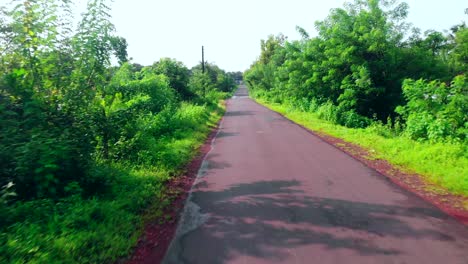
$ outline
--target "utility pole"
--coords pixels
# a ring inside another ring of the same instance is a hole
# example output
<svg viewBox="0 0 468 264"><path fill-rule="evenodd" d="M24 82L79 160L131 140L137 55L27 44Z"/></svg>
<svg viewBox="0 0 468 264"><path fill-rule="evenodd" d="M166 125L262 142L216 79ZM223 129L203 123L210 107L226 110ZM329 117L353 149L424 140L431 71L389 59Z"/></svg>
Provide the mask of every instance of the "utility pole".
<svg viewBox="0 0 468 264"><path fill-rule="evenodd" d="M202 73L205 73L205 68L204 53L204 46L202 46Z"/></svg>
<svg viewBox="0 0 468 264"><path fill-rule="evenodd" d="M202 72L203 76L205 72L205 68L204 51L204 46L202 46ZM203 84L203 97L207 96L206 95L206 85L204 80L205 80L204 76L202 80Z"/></svg>

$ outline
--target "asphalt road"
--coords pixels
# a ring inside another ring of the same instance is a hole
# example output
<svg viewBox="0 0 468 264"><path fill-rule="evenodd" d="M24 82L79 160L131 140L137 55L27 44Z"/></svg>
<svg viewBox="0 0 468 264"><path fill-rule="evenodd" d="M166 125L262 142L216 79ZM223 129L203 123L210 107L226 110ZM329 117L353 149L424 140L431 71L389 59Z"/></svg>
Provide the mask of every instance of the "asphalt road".
<svg viewBox="0 0 468 264"><path fill-rule="evenodd" d="M177 233L164 259L164 263L338 263L399 263L435 263L439 264L468 263L468 229L423 200L389 182L385 177L277 114L257 104L247 97L246 87L241 87L234 98L228 101L227 111L213 145L203 164L186 205Z"/></svg>

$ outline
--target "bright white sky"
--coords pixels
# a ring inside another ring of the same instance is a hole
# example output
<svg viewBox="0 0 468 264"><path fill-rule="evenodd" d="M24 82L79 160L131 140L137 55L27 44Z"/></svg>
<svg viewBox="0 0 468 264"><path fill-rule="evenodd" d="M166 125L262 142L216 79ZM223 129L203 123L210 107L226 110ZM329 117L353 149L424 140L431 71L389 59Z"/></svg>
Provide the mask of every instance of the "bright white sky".
<svg viewBox="0 0 468 264"><path fill-rule="evenodd" d="M193 0L113 0L111 16L117 30L117 34L127 39L129 56L133 58L133 62L148 65L162 57L168 57L177 59L189 67L196 65L201 59L201 46L205 45L205 60L215 63L223 69L230 71L245 71L260 53L260 40L271 34L283 33L291 40L300 38L295 29L296 25L303 27L313 36L315 34L314 25L315 20L322 20L328 15L330 8L343 7L344 0ZM468 0L406 0L410 6L410 12L407 20L423 30L430 29L443 30L468 19L464 11L468 6ZM83 10L87 0L75 0L78 10ZM2 5L9 0L0 0Z"/></svg>

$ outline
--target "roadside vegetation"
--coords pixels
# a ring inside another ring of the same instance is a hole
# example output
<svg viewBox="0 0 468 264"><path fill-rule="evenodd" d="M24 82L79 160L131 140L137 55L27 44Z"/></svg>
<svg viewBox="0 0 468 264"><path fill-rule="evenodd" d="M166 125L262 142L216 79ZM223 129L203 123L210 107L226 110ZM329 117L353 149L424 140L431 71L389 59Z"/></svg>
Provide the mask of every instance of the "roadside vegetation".
<svg viewBox="0 0 468 264"><path fill-rule="evenodd" d="M410 9L407 3L377 0L357 0L341 8L333 9L325 20L316 22L317 36L312 38L303 28L297 28L303 39L289 42L284 35L271 36L261 42L261 55L243 75L252 96L265 105L308 127L358 144L374 153L374 158L383 158L405 171L420 173L428 180L441 186L456 194L468 195L468 82L466 74L468 70L468 29L465 24L455 25L445 33L430 30L423 33L404 21Z"/></svg>
<svg viewBox="0 0 468 264"><path fill-rule="evenodd" d="M220 102L232 93L235 87L234 74L227 73L212 64L207 64L205 73L199 65L190 69L174 59L162 59L147 67L128 61L126 39L114 35L114 29L109 16L109 8L105 0L91 0L76 30L73 24L73 5L71 1L49 0L15 1L0 10L0 263L111 263L129 254L142 231L143 216L164 221L163 209L170 202L164 195L165 181L178 176L224 111ZM119 66L111 66L111 59L118 61Z"/></svg>

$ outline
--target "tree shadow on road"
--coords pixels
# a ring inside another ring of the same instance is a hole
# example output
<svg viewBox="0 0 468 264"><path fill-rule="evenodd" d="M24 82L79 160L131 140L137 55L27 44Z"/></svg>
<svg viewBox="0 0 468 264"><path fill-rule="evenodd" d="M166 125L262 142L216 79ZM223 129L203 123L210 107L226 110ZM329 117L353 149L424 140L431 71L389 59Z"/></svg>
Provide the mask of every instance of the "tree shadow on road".
<svg viewBox="0 0 468 264"><path fill-rule="evenodd" d="M254 115L254 112L252 111L228 111L225 113L225 117L242 116L247 116Z"/></svg>
<svg viewBox="0 0 468 264"><path fill-rule="evenodd" d="M216 138L220 138L231 137L237 136L241 133L235 132L228 132L220 131L216 136Z"/></svg>
<svg viewBox="0 0 468 264"><path fill-rule="evenodd" d="M202 186L192 193L192 201L200 206L203 214L210 216L202 227L182 236L179 241L180 250L187 263L224 263L238 254L270 260L281 261L291 256L289 249L313 244L325 247L329 250L346 249L355 251L361 255L399 255L402 251L389 248L382 248L369 242L369 237L377 237L388 236L392 237L429 238L433 240L451 241L455 238L433 229L415 229L402 219L409 218L426 218L447 219L446 215L431 207L411 207L364 203L342 200L307 196L300 190L298 181L261 181L256 183L235 185L221 191L209 191Z"/></svg>

